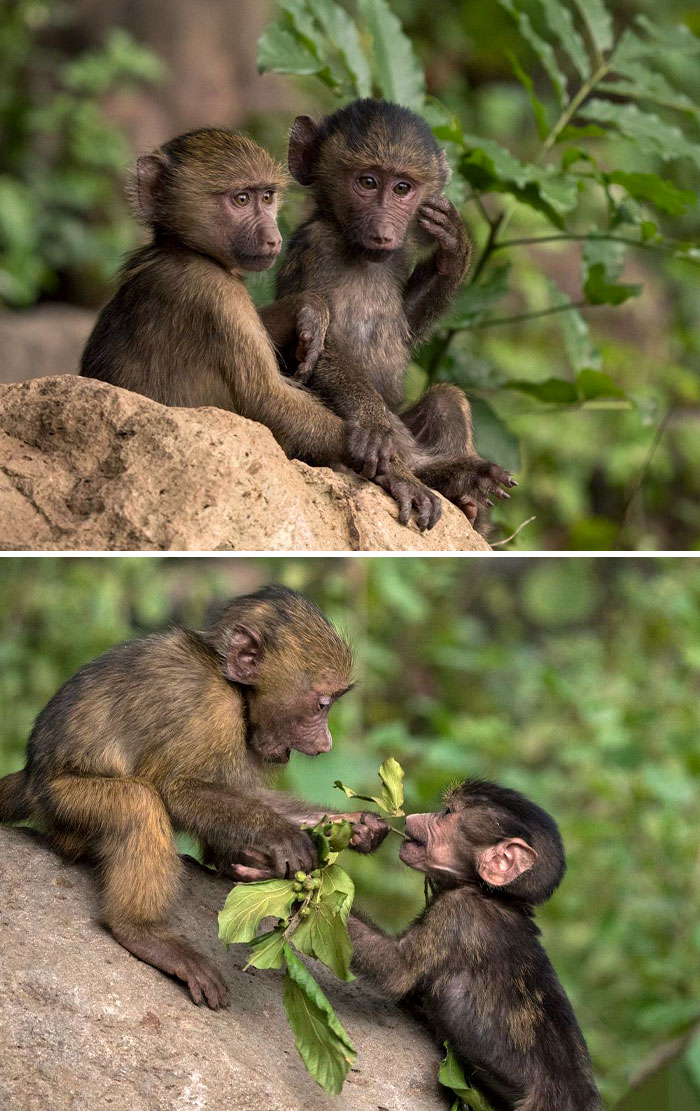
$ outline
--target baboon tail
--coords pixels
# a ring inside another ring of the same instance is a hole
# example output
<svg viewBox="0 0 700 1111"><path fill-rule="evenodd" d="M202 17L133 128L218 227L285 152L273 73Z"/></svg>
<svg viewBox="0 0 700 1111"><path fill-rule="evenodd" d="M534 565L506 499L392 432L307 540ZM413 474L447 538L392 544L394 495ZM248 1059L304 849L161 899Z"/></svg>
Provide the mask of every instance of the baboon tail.
<svg viewBox="0 0 700 1111"><path fill-rule="evenodd" d="M25 771L21 770L0 779L0 823L11 823L29 819L31 815L31 807L26 785Z"/></svg>

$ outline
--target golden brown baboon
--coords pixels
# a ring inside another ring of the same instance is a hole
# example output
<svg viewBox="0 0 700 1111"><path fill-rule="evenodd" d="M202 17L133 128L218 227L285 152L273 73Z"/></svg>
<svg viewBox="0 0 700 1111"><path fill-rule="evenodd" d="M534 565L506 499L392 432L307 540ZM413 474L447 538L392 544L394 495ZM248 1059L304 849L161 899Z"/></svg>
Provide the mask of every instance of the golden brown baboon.
<svg viewBox="0 0 700 1111"><path fill-rule="evenodd" d="M243 282L243 271L260 271L272 265L282 245L276 222L278 195L286 180L282 168L252 140L225 129L202 129L174 138L152 154L137 159L136 196L140 213L153 232L150 243L133 254L124 267L117 292L101 312L82 356L81 374L141 393L164 404L178 406L216 406L266 424L287 454L318 466L350 461L343 422L313 394L280 375L273 345L292 342L306 374L320 355L329 312L319 298L295 291L266 310L263 322ZM398 502L403 524L415 512L419 528L434 524L440 514L439 501L399 461L389 468L381 484Z"/></svg>
<svg viewBox="0 0 700 1111"><path fill-rule="evenodd" d="M328 709L351 686L351 650L315 606L292 590L270 587L231 602L206 632L177 628L116 647L85 666L57 692L37 718L30 738L26 770L0 780L0 822L32 818L47 832L55 848L71 860L86 855L100 865L104 921L118 942L140 959L187 982L194 1001L217 1008L227 1003L227 989L217 969L167 927L168 914L177 894L180 871L173 830L185 830L201 840L205 857L223 872L235 876L235 864L264 849L270 873L279 876L316 867L316 848L300 824L319 821L323 812L265 787L269 766L286 762L292 749L311 755L331 749ZM373 850L388 832L388 825L373 815L347 814L356 826L350 846L364 853Z"/></svg>
<svg viewBox="0 0 700 1111"><path fill-rule="evenodd" d="M421 480L457 504L473 523L494 496L509 497L501 487L518 485L507 471L478 457L473 442L470 406L462 390L446 383L430 388L417 403L397 416L403 397L403 377L412 347L423 341L452 300L469 264L470 242L457 210L441 193L447 179L447 163L426 122L405 107L364 98L315 123L308 115L296 118L289 141L289 167L296 180L311 190L315 207L310 217L292 236L276 285L281 298L303 293L317 293L329 306L330 320L324 353L313 365L308 361L297 370L293 352L283 352L286 365L346 422L351 463L371 478L384 473L398 456ZM432 255L415 264L417 248L427 242L436 245Z"/></svg>

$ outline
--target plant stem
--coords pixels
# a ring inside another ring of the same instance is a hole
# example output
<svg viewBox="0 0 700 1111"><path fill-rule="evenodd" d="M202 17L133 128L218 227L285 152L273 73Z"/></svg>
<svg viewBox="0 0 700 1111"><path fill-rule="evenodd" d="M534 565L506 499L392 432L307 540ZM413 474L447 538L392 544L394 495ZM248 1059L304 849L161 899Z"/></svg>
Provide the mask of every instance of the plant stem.
<svg viewBox="0 0 700 1111"><path fill-rule="evenodd" d="M671 253L675 254L677 248L671 243L645 243L628 237L604 234L579 234L567 232L549 235L517 238L499 241L493 245L492 251L508 248L527 245L536 245L542 243L569 241L601 241L618 242L630 246L648 250ZM677 255L679 259L695 265L699 264L697 260Z"/></svg>
<svg viewBox="0 0 700 1111"><path fill-rule="evenodd" d="M390 825L389 827L389 831L394 833L400 837L407 840L409 839L405 833L397 828Z"/></svg>
<svg viewBox="0 0 700 1111"><path fill-rule="evenodd" d="M550 315L582 308L585 307L601 307L585 301L580 301L551 307L543 310L518 314L508 317L494 318L472 325L471 330L500 325L517 323Z"/></svg>

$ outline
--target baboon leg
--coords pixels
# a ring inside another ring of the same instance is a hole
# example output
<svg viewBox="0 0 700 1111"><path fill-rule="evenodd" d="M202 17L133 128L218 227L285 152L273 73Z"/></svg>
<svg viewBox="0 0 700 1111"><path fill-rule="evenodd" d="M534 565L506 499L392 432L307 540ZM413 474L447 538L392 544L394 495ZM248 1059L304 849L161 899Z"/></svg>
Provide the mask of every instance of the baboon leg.
<svg viewBox="0 0 700 1111"><path fill-rule="evenodd" d="M177 893L180 876L180 864L169 818L158 792L146 780L126 777L93 777L64 775L51 780L47 800L59 824L59 828L94 841L101 867L103 918L116 940L135 956L157 968L186 982L196 1004L204 1000L214 1009L227 1004L227 989L215 967L185 942L169 933L166 925L168 913Z"/></svg>
<svg viewBox="0 0 700 1111"><path fill-rule="evenodd" d="M421 446L426 448L435 459L442 457L451 458L475 454L470 403L462 390L452 384L439 384L429 388L420 399L401 414L401 418Z"/></svg>

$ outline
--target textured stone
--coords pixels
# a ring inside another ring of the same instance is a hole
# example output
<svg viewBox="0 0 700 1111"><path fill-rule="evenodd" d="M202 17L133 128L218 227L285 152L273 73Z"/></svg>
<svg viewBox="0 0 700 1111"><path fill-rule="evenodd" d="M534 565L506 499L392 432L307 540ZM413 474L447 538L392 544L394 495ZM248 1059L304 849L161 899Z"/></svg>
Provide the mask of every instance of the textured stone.
<svg viewBox="0 0 700 1111"><path fill-rule="evenodd" d="M0 920L0 1103L4 1111L309 1111L438 1111L446 1106L436 1081L439 1053L423 1029L411 1017L367 994L359 983L344 984L316 966L315 971L358 1053L340 1097L328 1097L305 1072L284 1015L281 999L281 971L243 971L246 949L236 945L226 954L216 936L216 916L231 885L189 862L173 925L224 971L231 993L231 1008L220 1013L193 1006L183 986L130 956L98 923L95 881L88 867L63 864L34 832L0 828Z"/></svg>
<svg viewBox="0 0 700 1111"><path fill-rule="evenodd" d="M136 394L89 379L66 375L0 386L0 547L4 550L207 550L434 551L490 550L459 510L443 500L443 517L434 529L422 535L413 523L407 528L398 523L395 503L376 486L352 474L288 460L267 427L215 408L191 409L169 408Z"/></svg>

